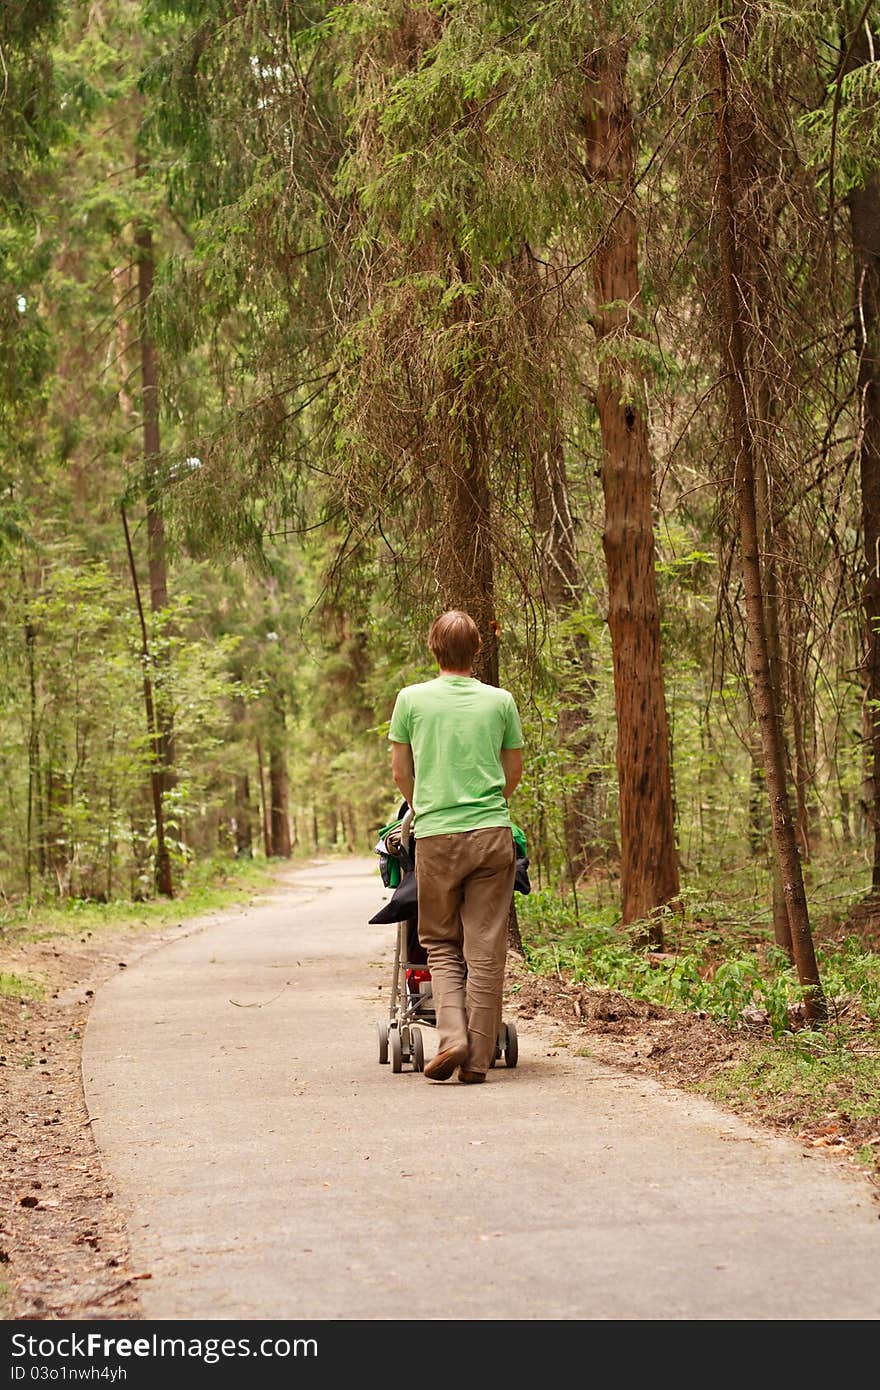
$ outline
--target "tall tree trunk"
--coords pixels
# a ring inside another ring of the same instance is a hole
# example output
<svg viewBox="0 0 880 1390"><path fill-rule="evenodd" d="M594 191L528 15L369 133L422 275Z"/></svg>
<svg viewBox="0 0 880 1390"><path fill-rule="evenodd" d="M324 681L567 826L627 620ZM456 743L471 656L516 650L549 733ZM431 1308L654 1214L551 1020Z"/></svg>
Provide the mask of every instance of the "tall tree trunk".
<svg viewBox="0 0 880 1390"><path fill-rule="evenodd" d="M489 432L485 406L473 395L462 402L451 434L449 454L435 473L440 517L435 570L443 608L467 611L478 627L482 645L473 665L474 675L488 685L499 686L498 626L495 596L495 535L492 523L489 471ZM515 905L511 899L508 921L508 947L522 954L523 948ZM458 270L463 282L470 281L470 269L465 254L458 257ZM461 393L461 384L452 374L448 386L453 398ZM462 312L461 299L455 313Z"/></svg>
<svg viewBox="0 0 880 1390"><path fill-rule="evenodd" d="M149 226L140 224L135 233L137 256L140 329L141 404L147 515L150 600L151 611L159 612L168 606L167 566L164 523L160 507L157 473L160 451L160 433L157 352L148 328L147 312L154 281L155 263L152 233Z"/></svg>
<svg viewBox="0 0 880 1390"><path fill-rule="evenodd" d="M460 609L470 614L479 629L482 645L474 665L474 673L481 681L495 686L499 685L499 672L494 571L494 537L491 524L489 483L482 432L471 420L466 435L468 445L452 457L442 471L440 479L442 506L438 556L438 577L443 609Z"/></svg>
<svg viewBox="0 0 880 1390"><path fill-rule="evenodd" d="M290 827L289 786L287 764L286 735L286 722L283 702L277 692L273 702L273 726L269 754L270 821L272 853L273 857L290 858L292 849Z"/></svg>
<svg viewBox="0 0 880 1390"><path fill-rule="evenodd" d="M789 714L794 751L794 766L789 768L795 791L797 841L805 863L810 860L813 840L813 810L815 806L815 762L816 750L814 705L808 682L807 661L809 618L808 602L799 581L797 546L785 522L775 526L772 554L764 550L765 603L771 601L768 581L772 566L774 585L771 608L778 628L781 613L785 638L785 680L781 674L782 662L780 656L780 675L774 677L783 729L786 725L786 708ZM780 573L786 576L784 583L780 581ZM758 510L760 525L760 498Z"/></svg>
<svg viewBox="0 0 880 1390"><path fill-rule="evenodd" d="M789 659L789 702L795 758L794 767L794 784L797 816L796 823L796 835L804 863L808 863L812 853L810 795L813 789L812 767L808 749L806 727L811 721L812 711L808 704L807 689L798 643L794 630L796 620L787 601L787 620Z"/></svg>
<svg viewBox="0 0 880 1390"><path fill-rule="evenodd" d="M592 178L607 194L608 226L594 257L595 330L601 355L597 399L603 450L602 476L605 505L603 544L606 562L617 724L617 762L620 814L622 923L645 919L679 894L679 872L674 830L667 715L665 705L652 516L652 484L643 383L635 352L626 350L638 335L632 321L639 313L638 225L632 203L634 184L634 141L626 88L627 46L618 40L591 60L587 86L587 159ZM662 929L655 920L646 935L652 944L662 946Z"/></svg>
<svg viewBox="0 0 880 1390"><path fill-rule="evenodd" d="M498 627L495 603L494 555L495 541L491 517L491 497L488 472L487 428L475 402L469 400L462 411L463 431L447 462L438 475L441 511L437 574L444 609L459 609L468 613L477 625L483 645L474 663L474 675L486 684L499 685ZM508 945L522 955L523 947L515 906L511 900L508 922Z"/></svg>
<svg viewBox="0 0 880 1390"><path fill-rule="evenodd" d="M719 87L716 114L718 145L717 190L717 217L722 305L722 348L725 371L729 432L734 452L735 480L748 638L747 646L754 703L761 733L766 779L770 799L775 848L788 915L794 957L800 983L804 987L806 1016L811 1022L825 1019L827 1011L818 972L786 780L786 758L783 733L772 676L762 581L756 499L754 443L750 415L745 326L743 322L743 305L752 302L740 266L738 212L740 179L750 171L734 170L734 152L747 148L730 93L730 77L725 33L716 40Z"/></svg>
<svg viewBox="0 0 880 1390"><path fill-rule="evenodd" d="M253 858L253 814L250 777L246 767L234 775L233 791L235 848L237 858ZM237 745L243 749L247 746L247 706L244 698L239 694L232 699L232 715L235 726ZM245 672L242 664L234 663L232 673L237 684L242 684Z"/></svg>
<svg viewBox="0 0 880 1390"><path fill-rule="evenodd" d="M779 616L780 602L780 582L777 549L777 530L769 495L767 470L762 460L755 471L755 493L756 519L764 564L764 607L767 629L769 674L777 704L780 729L784 728L784 692L782 647ZM794 960L789 917L777 857L770 845L773 926L775 943L787 956L790 961ZM766 419L768 413L766 403L762 407L762 419ZM766 787L762 779L761 795L766 796ZM793 651L789 642L790 659ZM747 644L751 639L747 632Z"/></svg>
<svg viewBox="0 0 880 1390"><path fill-rule="evenodd" d="M115 783L111 774L108 785L105 867L105 882L104 899L108 902L112 900L115 840L114 833L114 818L116 806L115 789ZM111 736L109 751L112 765L115 748L115 729Z"/></svg>
<svg viewBox="0 0 880 1390"><path fill-rule="evenodd" d="M158 383L158 360L155 344L149 331L148 309L154 283L155 259L152 231L148 222L142 221L136 225L134 235L136 252L139 319L139 338L144 474L147 526L150 608L155 615L168 607L168 585L165 531L161 505L158 473L160 454L160 407ZM173 719L168 701L159 687L156 691L156 709L161 738L163 791L174 783ZM139 150L135 160L136 176L143 179L149 169Z"/></svg>
<svg viewBox="0 0 880 1390"><path fill-rule="evenodd" d="M289 822L289 798L286 756L282 747L273 744L270 750L269 779L270 789L270 817L272 853L273 857L289 858L292 850Z"/></svg>
<svg viewBox="0 0 880 1390"><path fill-rule="evenodd" d="M235 832L236 854L237 858L252 858L253 852L250 783L247 772L236 776L235 782Z"/></svg>
<svg viewBox="0 0 880 1390"><path fill-rule="evenodd" d="M865 652L863 667L869 713L869 794L867 810L872 841L872 894L880 894L880 174L875 173L848 194L853 254L859 424L858 452L860 472L862 522L865 566L862 592ZM847 35L845 70L851 71L870 61L873 53L880 51L880 35L872 35L872 45L864 29L851 40Z"/></svg>
<svg viewBox="0 0 880 1390"><path fill-rule="evenodd" d="M261 818L261 824L264 854L267 859L272 856L271 822L269 812L269 804L266 791L265 768L261 740L257 737L256 744L260 798Z"/></svg>
<svg viewBox="0 0 880 1390"><path fill-rule="evenodd" d="M753 726L749 731L748 749L750 758L748 816L748 840L751 853L757 857L761 852L766 850L767 836L766 816L767 802L760 742L760 736L755 737Z"/></svg>
<svg viewBox="0 0 880 1390"><path fill-rule="evenodd" d="M444 609L460 609L470 614L480 631L482 646L474 664L474 674L479 680L497 687L499 683L498 632L495 605L494 569L494 541L490 516L490 492L481 431L471 420L467 438L473 447L452 460L444 472L442 525L439 551L441 595ZM508 942L511 949L523 955L523 947L515 906L511 901L508 922Z"/></svg>
<svg viewBox="0 0 880 1390"><path fill-rule="evenodd" d="M28 673L29 705L27 812L25 858L25 877L27 897L32 897L34 845L34 829L39 820L39 729L37 719L36 674L35 651L36 639L35 629L28 616L24 626ZM42 873L42 865L38 862L38 869Z"/></svg>
<svg viewBox="0 0 880 1390"><path fill-rule="evenodd" d="M148 731L151 742L151 760L150 779L156 836L155 878L157 891L164 896L173 897L173 886L170 857L165 836L163 784L161 766L161 736L155 704L153 685L150 673L151 663L148 635L129 528L125 510L122 506L121 511L131 578L140 625L143 692Z"/></svg>
<svg viewBox="0 0 880 1390"><path fill-rule="evenodd" d="M45 815L46 869L54 878L57 897L62 898L70 896L71 870L71 850L65 832L65 809L70 799L63 775L57 773L50 760L45 773Z"/></svg>

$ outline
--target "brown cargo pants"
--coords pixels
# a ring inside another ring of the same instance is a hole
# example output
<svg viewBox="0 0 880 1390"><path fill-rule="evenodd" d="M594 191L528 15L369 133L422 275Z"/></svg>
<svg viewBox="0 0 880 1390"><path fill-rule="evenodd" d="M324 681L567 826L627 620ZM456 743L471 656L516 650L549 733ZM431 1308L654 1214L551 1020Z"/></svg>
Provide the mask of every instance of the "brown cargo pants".
<svg viewBox="0 0 880 1390"><path fill-rule="evenodd" d="M439 1050L468 1047L467 1069L486 1073L493 1058L500 1023L509 916L515 873L515 853L511 828L498 827L417 839L416 862L419 940L427 951L439 1037Z"/></svg>

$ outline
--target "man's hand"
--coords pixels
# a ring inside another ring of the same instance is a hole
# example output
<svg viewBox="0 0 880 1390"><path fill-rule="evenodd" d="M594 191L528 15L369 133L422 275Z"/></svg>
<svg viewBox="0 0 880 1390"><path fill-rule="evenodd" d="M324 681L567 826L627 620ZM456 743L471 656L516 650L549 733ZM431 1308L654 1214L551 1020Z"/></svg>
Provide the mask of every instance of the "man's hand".
<svg viewBox="0 0 880 1390"><path fill-rule="evenodd" d="M500 753L501 762L505 777L504 797L508 801L521 780L523 771L523 762L522 751L519 747L511 749L502 749Z"/></svg>
<svg viewBox="0 0 880 1390"><path fill-rule="evenodd" d="M413 804L414 788L414 764L411 745L392 742L392 779L411 808Z"/></svg>

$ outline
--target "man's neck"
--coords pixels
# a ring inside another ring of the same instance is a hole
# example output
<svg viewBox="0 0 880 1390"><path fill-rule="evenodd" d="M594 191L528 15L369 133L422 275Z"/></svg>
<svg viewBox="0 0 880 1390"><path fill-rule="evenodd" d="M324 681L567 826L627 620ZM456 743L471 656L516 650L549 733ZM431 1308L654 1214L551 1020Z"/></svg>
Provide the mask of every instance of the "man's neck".
<svg viewBox="0 0 880 1390"><path fill-rule="evenodd" d="M449 676L466 677L471 678L473 675L472 669L464 670L450 669L441 667L439 670L439 676Z"/></svg>

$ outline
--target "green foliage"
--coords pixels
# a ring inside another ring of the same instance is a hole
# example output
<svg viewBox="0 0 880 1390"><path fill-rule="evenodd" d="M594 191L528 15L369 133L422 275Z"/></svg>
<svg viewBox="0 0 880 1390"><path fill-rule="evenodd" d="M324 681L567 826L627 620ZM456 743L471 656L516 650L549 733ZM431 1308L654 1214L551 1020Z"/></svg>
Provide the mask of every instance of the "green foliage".
<svg viewBox="0 0 880 1390"><path fill-rule="evenodd" d="M850 897L868 880L870 816L865 812L858 499L852 483L861 424L855 397L844 198L876 165L876 64L837 77L838 22L815 0L753 6L750 47L735 20L698 1L643 13L618 2L591 10L574 0L333 5L283 0L110 0L101 4L6 5L0 28L10 84L0 117L0 777L0 888L6 898L149 895L154 844L138 632L118 525L118 499L128 499L145 589L135 226L150 226L158 265L147 320L159 352L162 454L150 476L168 530L172 605L151 622L151 677L175 728L175 774L166 805L177 876L236 849L242 820L259 821L272 759L286 761L298 848L371 849L374 830L396 807L383 728L399 685L431 675L423 635L443 593L444 490L477 449L487 486L503 676L524 713L527 775L515 802L541 889L576 877L566 831L569 809L589 789L605 855L565 900L542 893L522 909L535 964L734 1022L746 1003L765 1009L781 1033L798 990L757 939L769 917L764 793L748 691L718 359L713 52L722 33L755 123L754 233L745 238L765 287L745 306L760 389L753 402L783 590L787 728L812 821L814 863L845 862ZM741 898L699 941L676 916L664 921L676 960L650 964L615 927L616 739L613 663L606 621L596 375L609 355L644 398L655 467L656 551L678 844L689 912L698 908L692 884L722 883ZM627 209L638 220L644 284L641 309L626 305L633 332L594 344L596 301L592 257L624 204L589 176L584 141L590 61L617 35L627 35L638 179ZM547 458L559 459L578 555L563 605L549 601L546 504L538 486ZM873 957L825 952L828 990L877 1015ZM834 134L836 206L826 198ZM585 717L574 736L563 733L573 708Z"/></svg>
<svg viewBox="0 0 880 1390"><path fill-rule="evenodd" d="M833 1041L829 1047L827 1038L795 1033L779 1039L773 1047L758 1048L745 1060L716 1074L699 1088L725 1105L754 1112L755 1108L768 1119L790 1123L793 1116L799 1127L827 1119L830 1113L843 1113L849 1121L876 1120L880 1087L880 1057L876 1050L847 1045L846 1041ZM878 1158L874 1146L866 1146L856 1156L872 1168Z"/></svg>
<svg viewBox="0 0 880 1390"><path fill-rule="evenodd" d="M34 168L49 152L49 143L57 127L50 43L62 6L59 0L12 0L0 9L0 53L2 57L2 87L0 101L0 214L23 213L28 201L27 179Z"/></svg>
<svg viewBox="0 0 880 1390"><path fill-rule="evenodd" d="M880 954L865 948L854 936L844 940L839 948L832 950L826 948L822 953L823 980L836 1018L845 1021L846 1013L853 1010L867 1018L875 1025L880 1023Z"/></svg>
<svg viewBox="0 0 880 1390"><path fill-rule="evenodd" d="M0 910L0 938L9 941L40 941L73 938L80 940L91 935L180 924L184 916L193 917L236 905L264 891L271 891L276 883L273 869L263 861L233 860L228 855L203 857L189 867L186 879L173 900L160 898L134 903L127 897L104 902L73 898L64 900L23 903Z"/></svg>
<svg viewBox="0 0 880 1390"><path fill-rule="evenodd" d="M509 259L525 238L544 246L559 227L560 211L573 216L584 198L584 182L575 175L579 160L576 142L583 87L578 67L593 37L582 6L564 3L538 7L518 3L445 5L418 16L404 0L392 5L372 4L336 9L329 22L342 57L339 82L345 92L357 91L356 103L348 102L358 136L352 158L341 167L342 192L359 194L365 209L392 218L403 241L414 243L427 225L437 229L448 244L464 249L473 265Z"/></svg>
<svg viewBox="0 0 880 1390"><path fill-rule="evenodd" d="M30 815L30 871L62 896L113 897L123 881L140 897L151 893L153 843L144 799L152 753L142 707L142 670L133 600L103 563L79 564L62 554L44 574L41 590L30 594L24 584L6 595L0 611L0 646L8 675L0 693L0 713L6 732L0 755L5 811L0 840L0 881L7 892L19 886L26 864ZM209 643L181 635L184 623L194 626L193 600L181 600L170 612L169 636L152 643L155 685L175 718L177 778L169 807L169 829L181 863L192 857L183 835L184 823L198 810L202 815L217 797L216 767L230 761L222 748L228 701L247 694L229 673L238 640L231 635Z"/></svg>
<svg viewBox="0 0 880 1390"><path fill-rule="evenodd" d="M785 955L759 934L751 950L742 946L724 916L731 916L723 902L693 898L688 907L699 918L711 911L718 921L719 931L688 930L688 919L669 916L663 927L671 947L681 935L681 947L661 956L632 946L641 923L621 932L612 909L599 909L546 888L523 900L519 916L529 966L539 973L563 972L574 981L598 988L608 988L669 1008L705 1013L733 1028L745 1026L744 1011L751 1008L765 1014L774 1038L780 1039L790 1031L802 993ZM820 952L820 970L831 1005L833 1019L856 1015L875 1025L880 1021L880 957L851 938L838 947L824 947ZM810 1047L816 1035L801 1035L800 1047Z"/></svg>
<svg viewBox="0 0 880 1390"><path fill-rule="evenodd" d="M842 198L875 176L880 155L880 60L864 62L836 78L826 89L826 102L801 116L800 126L806 137L810 163L815 168L819 182L827 189L831 171L832 145L834 156L833 174L835 197Z"/></svg>

